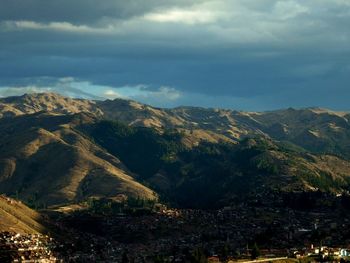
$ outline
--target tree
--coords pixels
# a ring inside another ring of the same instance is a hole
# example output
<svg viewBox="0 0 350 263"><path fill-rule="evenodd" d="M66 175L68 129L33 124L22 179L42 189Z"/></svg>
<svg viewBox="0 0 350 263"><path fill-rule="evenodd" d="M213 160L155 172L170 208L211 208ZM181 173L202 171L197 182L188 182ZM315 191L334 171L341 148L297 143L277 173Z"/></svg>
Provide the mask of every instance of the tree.
<svg viewBox="0 0 350 263"><path fill-rule="evenodd" d="M227 244L226 244L221 248L220 255L220 261L222 262L226 262L228 258L229 252L229 248Z"/></svg>
<svg viewBox="0 0 350 263"><path fill-rule="evenodd" d="M124 251L122 257L122 263L129 263L130 261L128 255L126 251Z"/></svg>
<svg viewBox="0 0 350 263"><path fill-rule="evenodd" d="M161 263L165 262L164 257L160 255L156 255L153 259L154 263Z"/></svg>
<svg viewBox="0 0 350 263"><path fill-rule="evenodd" d="M251 259L253 260L257 259L260 255L260 251L256 243L255 243L252 249L251 255Z"/></svg>
<svg viewBox="0 0 350 263"><path fill-rule="evenodd" d="M194 263L207 263L208 261L207 262L207 257L204 252L203 249L197 248L193 253L191 258L191 262Z"/></svg>

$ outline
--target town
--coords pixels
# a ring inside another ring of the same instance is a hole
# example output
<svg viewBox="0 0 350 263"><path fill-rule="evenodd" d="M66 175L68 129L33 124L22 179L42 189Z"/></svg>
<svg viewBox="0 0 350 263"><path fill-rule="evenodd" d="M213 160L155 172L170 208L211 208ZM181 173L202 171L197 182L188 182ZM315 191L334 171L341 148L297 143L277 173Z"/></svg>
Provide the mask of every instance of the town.
<svg viewBox="0 0 350 263"><path fill-rule="evenodd" d="M130 200L126 203L108 199L92 200L87 208L65 214L59 213L49 214L60 234L57 238L39 235L23 235L16 233L1 233L1 258L11 258L13 262L27 260L48 260L54 262L208 262L249 261L253 259L262 259L285 258L310 261L346 261L350 253L350 232L347 227L350 221L349 215L345 210L338 207L334 209L334 204L318 204L308 209L296 209L286 206L277 206L278 198L272 197L274 204L258 202L254 204L254 199L246 203L242 203L215 210L185 209L175 209L143 200ZM344 202L334 196L333 201Z"/></svg>

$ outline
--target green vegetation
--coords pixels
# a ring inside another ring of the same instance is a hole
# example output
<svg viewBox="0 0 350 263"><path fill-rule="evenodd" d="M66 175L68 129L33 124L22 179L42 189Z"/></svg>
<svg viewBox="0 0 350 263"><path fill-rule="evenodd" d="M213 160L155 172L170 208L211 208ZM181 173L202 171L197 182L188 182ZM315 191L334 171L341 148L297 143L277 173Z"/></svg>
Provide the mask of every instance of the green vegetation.
<svg viewBox="0 0 350 263"><path fill-rule="evenodd" d="M203 249L199 248L195 249L190 259L190 262L193 263L206 263L208 262L207 257L208 256L204 253Z"/></svg>
<svg viewBox="0 0 350 263"><path fill-rule="evenodd" d="M147 178L157 172L163 164L173 162L177 152L185 149L181 142L181 135L178 133L173 131L165 132L161 135L152 129L142 128L133 128L118 122L113 121L101 121L86 129L89 134L95 141L121 160L132 171L138 174L143 178Z"/></svg>
<svg viewBox="0 0 350 263"><path fill-rule="evenodd" d="M117 215L123 213L132 214L136 215L149 214L154 208L155 204L155 200L137 198L130 197L125 200L120 200L116 201L111 199L105 198L96 199L91 197L87 202L88 210L95 214L108 215Z"/></svg>
<svg viewBox="0 0 350 263"><path fill-rule="evenodd" d="M301 173L301 178L302 178L311 185L323 191L328 191L332 189L339 189L347 186L347 183L342 181L338 179L333 179L332 176L324 172L321 172L317 174L306 171L305 173Z"/></svg>
<svg viewBox="0 0 350 263"><path fill-rule="evenodd" d="M20 199L33 208L38 209L53 205L79 202L91 196L114 196L121 192L129 196L148 198L156 197L155 192L160 195L161 200L176 206L196 208L213 208L247 200L255 205L263 205L263 195L315 190L337 193L350 190L350 162L335 157L349 158L350 149L349 116L325 111L316 113L312 110L286 110L256 114L197 108L182 108L163 110L132 102L122 100L99 102L66 99L54 94L28 95L3 101L6 111L10 108L13 115L24 114L19 116L0 119L0 144L1 148L0 165L0 191ZM145 123L156 128L131 127L113 119L141 125ZM108 203L92 208L102 213L110 209ZM307 206L309 201L302 199L289 202ZM143 205L128 204L134 209L141 210ZM117 204L112 204L114 211L121 211ZM168 129L176 127L184 133ZM332 158L322 155L331 152ZM39 112L47 109L53 109L48 112ZM100 117L110 119L102 121ZM238 137L245 138L237 142Z"/></svg>
<svg viewBox="0 0 350 263"><path fill-rule="evenodd" d="M252 249L251 255L251 259L253 260L257 259L260 255L260 251L256 243L255 243Z"/></svg>
<svg viewBox="0 0 350 263"><path fill-rule="evenodd" d="M260 170L270 174L279 174L279 169L277 164L270 158L266 157L261 157L263 158L258 159L256 165L256 167Z"/></svg>
<svg viewBox="0 0 350 263"><path fill-rule="evenodd" d="M213 143L202 141L199 145L189 149L182 143L184 134L174 131L166 130L163 134L149 128L131 127L115 121L101 121L89 126L82 126L80 129L91 137L96 142L112 154L118 157L130 170L138 175L138 179L152 188L161 195L161 200L168 202L172 205L184 207L209 208L220 206L235 198L244 198L253 188L257 193L265 181L272 187L274 186L269 181L288 171L288 167L294 167L298 176L295 180L303 180L313 186L322 190L344 188L347 184L333 178L326 173L319 173L317 177L315 171L311 170L298 161L298 157L305 156L305 162L314 162L308 154L300 151L292 145L280 144L262 136L244 139L239 144L225 143ZM162 184L152 179L156 173L163 174L170 185L170 189L164 189Z"/></svg>

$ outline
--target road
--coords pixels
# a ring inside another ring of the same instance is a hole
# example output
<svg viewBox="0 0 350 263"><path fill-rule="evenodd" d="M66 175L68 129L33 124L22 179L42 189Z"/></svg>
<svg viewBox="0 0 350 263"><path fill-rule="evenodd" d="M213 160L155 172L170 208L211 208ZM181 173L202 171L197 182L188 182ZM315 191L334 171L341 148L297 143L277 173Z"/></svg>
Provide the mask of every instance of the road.
<svg viewBox="0 0 350 263"><path fill-rule="evenodd" d="M272 258L262 259L250 261L243 261L239 263L256 263L265 262L269 262L281 260L287 259L287 257L281 257L279 258Z"/></svg>

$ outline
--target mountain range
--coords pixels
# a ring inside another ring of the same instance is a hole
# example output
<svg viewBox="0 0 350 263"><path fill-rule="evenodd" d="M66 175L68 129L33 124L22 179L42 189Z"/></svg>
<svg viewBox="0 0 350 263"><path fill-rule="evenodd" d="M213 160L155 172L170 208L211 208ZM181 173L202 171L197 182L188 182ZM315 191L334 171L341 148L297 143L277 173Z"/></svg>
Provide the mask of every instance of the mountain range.
<svg viewBox="0 0 350 263"><path fill-rule="evenodd" d="M249 196L279 194L302 191L322 191L337 193L348 191L350 180L350 113L333 111L319 108L288 109L265 112L246 112L223 109L212 109L193 107L179 107L171 109L156 108L133 101L120 99L101 101L68 98L52 93L38 93L0 99L0 192L17 198L36 207L44 207L79 203L90 198L128 196L145 199L157 199L179 207L195 207L206 208L222 206Z"/></svg>

